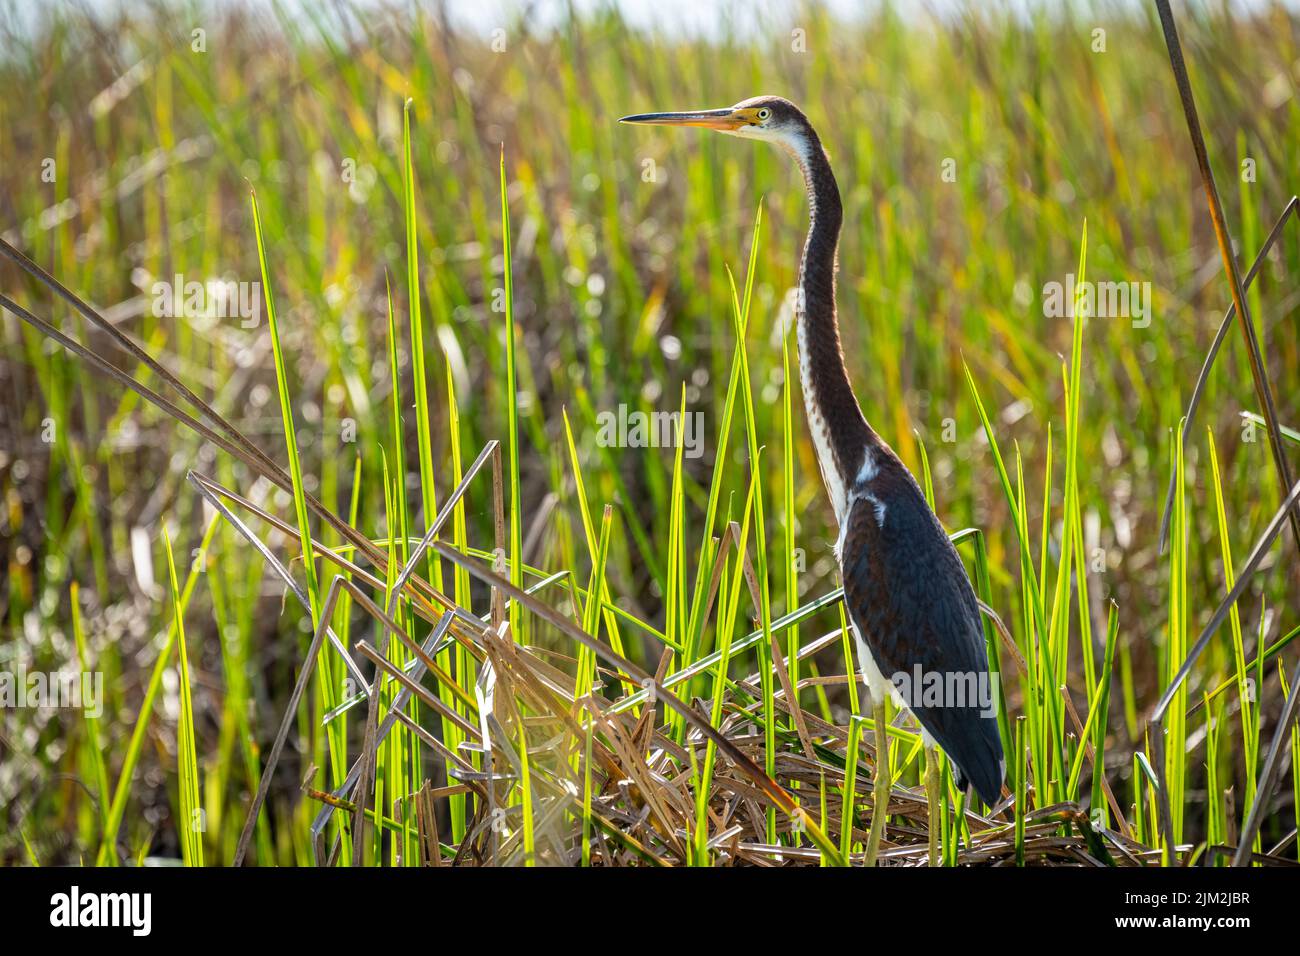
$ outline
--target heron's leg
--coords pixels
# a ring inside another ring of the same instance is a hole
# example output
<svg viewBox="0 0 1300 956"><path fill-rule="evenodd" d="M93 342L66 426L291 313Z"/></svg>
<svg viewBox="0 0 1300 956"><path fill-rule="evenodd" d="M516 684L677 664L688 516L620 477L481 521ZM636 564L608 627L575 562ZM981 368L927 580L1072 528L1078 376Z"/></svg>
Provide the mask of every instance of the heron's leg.
<svg viewBox="0 0 1300 956"><path fill-rule="evenodd" d="M876 731L876 762L873 789L873 810L865 861L865 866L875 866L885 825L888 808L890 785L887 721L885 694L873 695L873 720Z"/></svg>
<svg viewBox="0 0 1300 956"><path fill-rule="evenodd" d="M941 789L941 775L937 752L934 747L925 746L926 762L925 784L928 801L928 858L930 867L936 867L941 865L939 851L939 838Z"/></svg>

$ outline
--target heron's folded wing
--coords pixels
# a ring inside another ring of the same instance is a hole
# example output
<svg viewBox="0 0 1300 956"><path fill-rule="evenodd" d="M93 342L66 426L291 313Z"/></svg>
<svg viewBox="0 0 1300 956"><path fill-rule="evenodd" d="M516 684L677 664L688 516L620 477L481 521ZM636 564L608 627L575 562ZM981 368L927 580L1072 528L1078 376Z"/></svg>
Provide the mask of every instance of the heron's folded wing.
<svg viewBox="0 0 1300 956"><path fill-rule="evenodd" d="M992 803L1001 787L1002 753L996 718L996 689L989 678L986 651L978 605L962 562L909 474L893 475L883 469L871 483L855 489L848 511L841 552L846 606L850 617L884 677L892 681L921 723L987 802Z"/></svg>

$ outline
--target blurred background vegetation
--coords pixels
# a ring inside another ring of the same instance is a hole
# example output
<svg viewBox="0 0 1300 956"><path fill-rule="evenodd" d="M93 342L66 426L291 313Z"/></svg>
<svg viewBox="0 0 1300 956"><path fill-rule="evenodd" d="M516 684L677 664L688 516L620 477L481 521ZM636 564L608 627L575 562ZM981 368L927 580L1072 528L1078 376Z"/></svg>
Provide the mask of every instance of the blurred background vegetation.
<svg viewBox="0 0 1300 956"><path fill-rule="evenodd" d="M561 416L571 421L591 507L615 504L607 573L615 604L661 627L673 451L599 447L595 416L621 407L650 411L703 411L706 453L685 463L688 519L703 512L735 340L726 267L743 277L756 210L763 206L748 347L767 491L770 547L792 523L800 556L771 555L777 614L791 572L804 602L834 588L834 526L796 396L794 473L781 467L782 342L807 214L801 181L779 152L716 136L618 127L619 115L647 110L722 106L764 92L801 103L826 142L845 198L839 301L845 353L867 417L919 475L926 449L939 516L950 530L978 526L987 536L995 606L1010 624L1023 619L1016 537L961 365L970 365L1006 455L1022 454L1031 538L1058 561L1064 360L1073 322L1044 314L1043 286L1074 273L1086 218L1089 279L1151 283L1150 325L1099 317L1085 326L1078 465L1093 641L1104 637L1108 601L1120 608L1109 773L1123 804L1132 797L1132 758L1169 667L1170 567L1156 539L1177 424L1229 299L1155 14L1139 4L877 6L852 19L804 4L749 13L741 3L707 32L633 25L617 7L517 9L497 23L460 24L438 4L194 4L135 3L122 13L58 3L36 14L5 6L0 27L0 232L141 343L280 461L286 460L266 321L154 314L155 281L260 278L247 190L259 200L308 486L347 516L359 454L358 526L377 539L386 531L381 449L393 446L385 277L391 276L401 330L407 310L401 145L404 101L410 97L425 345L437 494L451 490L447 376L455 387L464 460L505 432L507 406L498 158L504 144L512 234L525 560L542 569L589 571ZM100 740L114 778L170 618L162 524L182 557L198 546L208 520L184 473L196 467L292 521L293 501L5 313L0 320L0 669L75 669L70 587L75 581L90 655L107 677ZM258 759L283 710L311 624L247 544L220 525L185 618L210 847L223 860L239 830ZM1247 265L1300 181L1300 21L1290 7L1261 3L1179 8L1184 44L1228 219ZM1265 436L1243 427L1241 411L1257 410L1240 334L1231 331L1185 454L1189 544L1186 629L1193 638L1227 588L1207 451L1217 448L1232 553L1242 561L1280 501ZM94 856L99 807L83 718L72 712L2 712L0 726L0 861L69 862ZM119 840L129 855L175 856L177 677L168 671ZM1282 421L1300 427L1297 234L1290 230L1250 293ZM1221 747L1206 758L1203 713L1189 718L1188 837L1204 838L1209 805L1243 808L1237 697L1223 694ZM1239 606L1247 658L1300 624L1292 542L1285 536ZM129 367L85 321L6 263L0 288ZM262 862L306 860L301 799L289 781L271 794L277 819ZM1192 676L1192 703L1235 673L1226 628ZM734 435L723 466L737 518L747 485L746 443ZM491 547L491 500L486 484L468 497L469 540ZM1272 662L1258 693L1266 742L1282 697ZM1264 844L1293 828L1289 772ZM414 528L421 529L418 467L407 453ZM653 670L660 651L649 640L628 650ZM411 388L408 338L398 347L402 388ZM843 723L843 686L821 702ZM266 540L290 556L298 542L270 530ZM312 751L305 746L285 781L303 777ZM1041 500L1052 443L1053 500ZM416 415L405 415L407 448L416 448ZM808 632L839 626L832 608Z"/></svg>

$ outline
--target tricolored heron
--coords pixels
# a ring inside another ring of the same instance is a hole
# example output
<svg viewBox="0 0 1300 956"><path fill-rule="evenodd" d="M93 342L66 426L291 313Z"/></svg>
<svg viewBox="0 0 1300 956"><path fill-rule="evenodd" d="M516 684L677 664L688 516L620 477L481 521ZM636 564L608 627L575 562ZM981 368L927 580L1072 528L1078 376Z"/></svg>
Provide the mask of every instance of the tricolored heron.
<svg viewBox="0 0 1300 956"><path fill-rule="evenodd" d="M760 96L723 109L632 115L620 120L629 123L700 127L777 144L792 156L804 176L810 211L810 225L800 264L796 310L801 386L815 451L839 527L836 549L860 665L871 696L877 744L874 808L866 859L875 862L887 812L889 788L885 701L890 695L913 713L922 726L927 744L927 784L933 809L937 796L938 764L930 747L937 742L953 763L958 787L973 790L990 806L999 798L1005 766L992 695L988 691L988 665L979 605L960 558L909 470L867 422L851 386L842 351L835 302L837 246L844 213L836 180L816 130L794 104L779 96ZM931 821L931 858L933 863L935 823Z"/></svg>

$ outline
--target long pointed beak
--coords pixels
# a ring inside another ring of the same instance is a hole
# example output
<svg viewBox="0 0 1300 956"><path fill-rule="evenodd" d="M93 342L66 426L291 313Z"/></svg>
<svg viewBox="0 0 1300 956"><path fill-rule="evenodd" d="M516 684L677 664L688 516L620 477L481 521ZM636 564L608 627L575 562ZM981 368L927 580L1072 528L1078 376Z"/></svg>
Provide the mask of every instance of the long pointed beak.
<svg viewBox="0 0 1300 956"><path fill-rule="evenodd" d="M678 112L664 112L639 114L622 117L619 121L623 123L698 127L726 131L734 130L746 124L747 120L740 112L731 108L722 109Z"/></svg>

